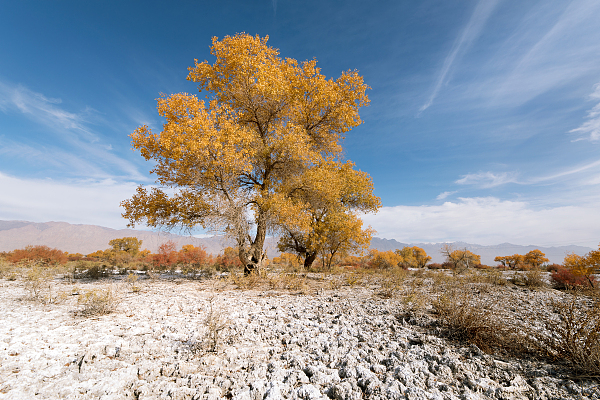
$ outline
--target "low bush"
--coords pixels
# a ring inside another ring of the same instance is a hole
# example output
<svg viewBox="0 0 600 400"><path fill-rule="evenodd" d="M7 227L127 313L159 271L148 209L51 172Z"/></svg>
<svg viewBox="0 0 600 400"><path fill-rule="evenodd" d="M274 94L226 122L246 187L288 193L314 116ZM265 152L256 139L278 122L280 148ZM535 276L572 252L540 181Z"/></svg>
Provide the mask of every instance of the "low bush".
<svg viewBox="0 0 600 400"><path fill-rule="evenodd" d="M79 310L75 313L86 317L92 316L103 315L111 313L114 311L120 302L120 299L117 293L113 288L110 287L105 289L93 289L85 292L79 295L78 300Z"/></svg>
<svg viewBox="0 0 600 400"><path fill-rule="evenodd" d="M35 265L25 271L23 278L25 282L25 286L31 295L31 299L45 304L56 303L63 299L62 295L56 291L53 283L54 273L55 271L46 267L42 267Z"/></svg>
<svg viewBox="0 0 600 400"><path fill-rule="evenodd" d="M215 266L218 271L230 271L234 270L241 269L243 266L239 258L239 255L237 250L231 247L228 247L223 250L223 253L216 257Z"/></svg>
<svg viewBox="0 0 600 400"><path fill-rule="evenodd" d="M563 268L559 268L551 273L551 278L554 284L557 289L587 288L591 288L595 287L595 277L592 276L588 277L576 274L569 269Z"/></svg>
<svg viewBox="0 0 600 400"><path fill-rule="evenodd" d="M442 264L438 263L430 263L429 265L428 263L426 267L429 269L435 270L439 269L443 269L445 267Z"/></svg>
<svg viewBox="0 0 600 400"><path fill-rule="evenodd" d="M600 305L598 301L594 301L591 305L575 294L570 300L562 301L552 301L549 305L557 318L543 320L544 329L530 329L529 334L531 342L542 352L549 357L566 361L574 371L588 377L600 377Z"/></svg>
<svg viewBox="0 0 600 400"><path fill-rule="evenodd" d="M13 263L25 262L30 263L36 263L44 265L54 265L67 263L68 259L67 254L60 250L51 248L47 246L35 245L37 246L28 246L23 249L18 249L11 252L7 253L6 259Z"/></svg>
<svg viewBox="0 0 600 400"><path fill-rule="evenodd" d="M442 325L445 329L447 336L453 339L464 341L474 344L483 351L490 352L494 349L513 349L515 345L522 342L517 336L515 329L509 325L504 323L502 318L497 311L478 304L470 293L468 288L459 287L448 291L436 299L433 303L434 308Z"/></svg>

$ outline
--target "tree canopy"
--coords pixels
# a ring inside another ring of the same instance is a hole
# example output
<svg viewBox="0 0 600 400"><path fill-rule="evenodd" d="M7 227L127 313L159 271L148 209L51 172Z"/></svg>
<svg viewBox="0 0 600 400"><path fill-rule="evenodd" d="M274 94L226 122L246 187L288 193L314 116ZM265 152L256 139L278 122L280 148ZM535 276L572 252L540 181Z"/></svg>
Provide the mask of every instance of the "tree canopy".
<svg viewBox="0 0 600 400"><path fill-rule="evenodd" d="M267 232L278 233L284 229L299 232L310 232L312 219L311 205L297 194L310 184L310 172L330 162L341 164L343 134L362 122L358 113L359 108L370 103L366 93L368 87L356 71L345 71L336 79L327 79L320 71L315 60L300 62L290 58L282 59L277 50L267 45L268 38L239 34L221 39L213 38L211 52L216 59L214 63L196 61L194 66L189 68L188 80L198 83L200 92L206 95L205 101L186 93L163 95L158 100L158 112L165 120L161 133L154 133L146 126L141 126L131 135L133 147L139 150L144 158L156 162L151 172L156 174L159 187L145 188L140 186L132 198L121 203L130 226L142 222L154 227L198 226L227 234L236 239L240 259L249 271L261 266L264 255L263 246Z"/></svg>
<svg viewBox="0 0 600 400"><path fill-rule="evenodd" d="M354 163L348 162L342 163L329 160L312 169L303 175L297 187L291 195L294 200L304 205L304 211L309 221L308 231L283 224L283 232L278 245L280 251L296 253L304 259L304 267L309 268L321 252L325 266L330 267L334 256L356 252L360 252L368 247L374 231L370 227L363 230L361 221L355 212L376 212L380 206L380 199L373 195L373 186L370 178L366 173L353 170Z"/></svg>

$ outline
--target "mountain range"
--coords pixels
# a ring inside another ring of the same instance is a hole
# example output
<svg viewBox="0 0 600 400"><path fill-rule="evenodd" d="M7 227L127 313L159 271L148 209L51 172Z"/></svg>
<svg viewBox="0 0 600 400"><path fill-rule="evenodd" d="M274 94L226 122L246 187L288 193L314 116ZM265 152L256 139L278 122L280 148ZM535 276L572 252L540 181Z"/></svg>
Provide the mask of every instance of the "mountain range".
<svg viewBox="0 0 600 400"><path fill-rule="evenodd" d="M0 251L10 251L30 245L44 245L72 253L88 254L95 251L109 248L108 242L113 239L134 236L143 241L142 247L155 253L161 244L169 240L174 241L178 248L186 244L204 247L208 253L217 254L225 247L233 245L233 241L221 236L206 237L202 238L171 233L126 229L119 230L93 225L82 225L63 222L50 222L40 223L24 221L7 220L0 220ZM566 246L548 247L529 245L525 246L506 243L488 246L459 242L447 243L458 249L467 249L481 256L481 263L495 266L494 257L515 254L524 254L533 249L538 249L545 253L552 263L561 263L567 253L574 253L582 255L592 250L591 248L573 245ZM406 246L417 246L423 248L432 258L432 262L443 262L443 257L439 249L446 243L402 243L395 240L374 237L371 242L371 247L383 251L399 249ZM269 237L264 245L269 257L274 257L279 255L277 248L277 238Z"/></svg>

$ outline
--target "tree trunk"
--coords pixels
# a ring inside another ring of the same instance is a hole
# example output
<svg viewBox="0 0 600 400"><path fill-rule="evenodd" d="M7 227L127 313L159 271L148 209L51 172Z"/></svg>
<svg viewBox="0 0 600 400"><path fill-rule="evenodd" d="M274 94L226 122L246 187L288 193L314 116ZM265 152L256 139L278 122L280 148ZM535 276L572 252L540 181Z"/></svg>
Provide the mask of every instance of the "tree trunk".
<svg viewBox="0 0 600 400"><path fill-rule="evenodd" d="M315 260L316 260L318 253L316 252L312 252L314 253L307 253L306 257L304 261L304 269L306 270L310 269L310 268Z"/></svg>
<svg viewBox="0 0 600 400"><path fill-rule="evenodd" d="M244 275L247 276L260 269L264 260L265 256L263 249L267 230L266 217L263 212L259 212L259 215L257 219L257 230L255 239L250 243L250 247L248 251L243 251L240 246L240 259L244 266Z"/></svg>

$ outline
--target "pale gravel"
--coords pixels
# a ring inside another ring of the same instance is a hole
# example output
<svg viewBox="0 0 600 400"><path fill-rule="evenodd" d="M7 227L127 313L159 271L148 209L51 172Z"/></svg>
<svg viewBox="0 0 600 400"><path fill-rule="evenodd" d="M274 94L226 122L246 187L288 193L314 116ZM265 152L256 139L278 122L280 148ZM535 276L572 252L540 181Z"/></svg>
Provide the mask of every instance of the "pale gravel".
<svg viewBox="0 0 600 400"><path fill-rule="evenodd" d="M44 305L31 300L23 282L0 280L0 399L234 399L238 400L315 399L599 399L600 391L594 381L572 381L555 366L535 361L504 359L485 354L475 347L453 343L402 317L406 306L400 299L381 299L372 289L347 287L305 294L250 290L234 290L218 283L187 280L144 282L140 293L132 293L125 284L118 284L121 301L115 312L108 315L87 318L77 315L77 294L58 304ZM229 324L221 334L221 343L216 352L209 352L205 337L207 327L206 320L211 304ZM113 282L77 283L78 291L111 286ZM512 296L527 304L531 295L517 290ZM73 285L55 282L56 290L73 292Z"/></svg>

